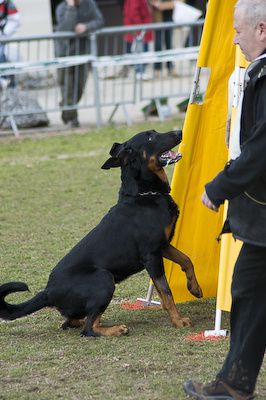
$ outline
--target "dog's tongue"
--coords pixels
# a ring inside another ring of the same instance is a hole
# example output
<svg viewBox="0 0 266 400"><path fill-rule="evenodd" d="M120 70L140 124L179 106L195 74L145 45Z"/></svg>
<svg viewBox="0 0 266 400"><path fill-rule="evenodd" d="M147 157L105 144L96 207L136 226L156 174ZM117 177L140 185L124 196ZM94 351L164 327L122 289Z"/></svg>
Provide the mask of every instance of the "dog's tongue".
<svg viewBox="0 0 266 400"><path fill-rule="evenodd" d="M168 158L175 159L177 154L173 151L169 150L171 151L169 151L163 154Z"/></svg>
<svg viewBox="0 0 266 400"><path fill-rule="evenodd" d="M160 160L162 164L162 165L167 166L167 165L175 163L181 159L182 155L171 150L165 152L160 156Z"/></svg>
<svg viewBox="0 0 266 400"><path fill-rule="evenodd" d="M169 159L173 160L176 159L177 155L177 153L171 150L165 152L160 156L164 159Z"/></svg>

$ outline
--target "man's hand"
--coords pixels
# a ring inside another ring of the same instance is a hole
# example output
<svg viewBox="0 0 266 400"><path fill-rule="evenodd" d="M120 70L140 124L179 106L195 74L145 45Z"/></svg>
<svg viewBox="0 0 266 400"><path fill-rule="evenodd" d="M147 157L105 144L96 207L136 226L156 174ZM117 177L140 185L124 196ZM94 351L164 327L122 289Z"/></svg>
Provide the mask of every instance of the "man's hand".
<svg viewBox="0 0 266 400"><path fill-rule="evenodd" d="M153 7L159 10L161 5L161 1L159 0L151 0L150 3Z"/></svg>
<svg viewBox="0 0 266 400"><path fill-rule="evenodd" d="M207 194L205 190L204 193L202 195L201 200L204 205L208 208L214 211L218 212L218 208L212 203Z"/></svg>
<svg viewBox="0 0 266 400"><path fill-rule="evenodd" d="M175 6L175 1L163 1L163 2L160 0L151 0L150 2L151 6L160 11L171 10L173 10Z"/></svg>
<svg viewBox="0 0 266 400"><path fill-rule="evenodd" d="M71 6L75 6L75 0L66 0L67 5Z"/></svg>
<svg viewBox="0 0 266 400"><path fill-rule="evenodd" d="M86 25L82 23L78 23L77 25L76 23L75 29L75 33L79 34L83 34L84 33L88 30L87 29Z"/></svg>

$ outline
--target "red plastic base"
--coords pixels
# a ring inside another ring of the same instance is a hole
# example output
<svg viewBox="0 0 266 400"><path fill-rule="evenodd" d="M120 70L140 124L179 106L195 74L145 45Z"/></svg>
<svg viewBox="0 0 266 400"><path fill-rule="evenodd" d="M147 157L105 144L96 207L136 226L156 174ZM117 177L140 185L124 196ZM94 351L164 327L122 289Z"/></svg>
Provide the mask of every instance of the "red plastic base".
<svg viewBox="0 0 266 400"><path fill-rule="evenodd" d="M156 305L145 303L141 301L138 300L134 302L126 302L121 304L121 307L124 309L130 310L145 309L161 309L161 307L160 305Z"/></svg>
<svg viewBox="0 0 266 400"><path fill-rule="evenodd" d="M216 341L221 340L227 338L224 336L207 336L207 338L204 334L204 332L199 332L201 333L196 333L188 335L185 338L186 341Z"/></svg>

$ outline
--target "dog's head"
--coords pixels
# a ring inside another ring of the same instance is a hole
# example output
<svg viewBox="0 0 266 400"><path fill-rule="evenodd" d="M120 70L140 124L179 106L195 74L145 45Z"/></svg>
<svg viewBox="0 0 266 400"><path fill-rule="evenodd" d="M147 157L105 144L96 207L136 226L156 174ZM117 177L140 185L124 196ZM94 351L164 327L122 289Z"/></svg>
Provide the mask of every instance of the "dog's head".
<svg viewBox="0 0 266 400"><path fill-rule="evenodd" d="M161 134L153 130L148 131L142 132L137 134L127 141L121 144L119 143L114 143L110 151L111 158L108 159L102 166L103 169L108 169L118 167L122 167L133 161L137 158L149 164L151 170L163 168L165 166L179 161L182 157L180 153L175 153L172 149L182 141L182 131L173 131Z"/></svg>
<svg viewBox="0 0 266 400"><path fill-rule="evenodd" d="M154 188L156 180L158 187L158 179L165 184L168 183L167 177L164 171L165 166L175 163L181 159L182 155L171 150L180 143L182 139L182 131L173 131L161 134L153 130L143 132L139 133L124 143L114 143L110 151L111 156L102 166L103 169L108 169L117 167L121 167L122 171L122 181L123 177L126 179L134 178L138 185L138 190L153 190L151 184Z"/></svg>

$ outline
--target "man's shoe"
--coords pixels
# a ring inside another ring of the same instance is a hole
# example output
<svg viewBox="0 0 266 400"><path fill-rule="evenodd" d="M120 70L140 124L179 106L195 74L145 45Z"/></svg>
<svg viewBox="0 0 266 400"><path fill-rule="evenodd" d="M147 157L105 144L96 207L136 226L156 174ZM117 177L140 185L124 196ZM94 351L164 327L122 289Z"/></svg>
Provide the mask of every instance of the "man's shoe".
<svg viewBox="0 0 266 400"><path fill-rule="evenodd" d="M65 125L66 125L70 122L69 118L68 118L63 114L62 113L61 118L62 120Z"/></svg>
<svg viewBox="0 0 266 400"><path fill-rule="evenodd" d="M76 128L80 127L80 124L77 118L71 119L68 118L64 116L62 116L62 120L65 125L69 125L72 128Z"/></svg>
<svg viewBox="0 0 266 400"><path fill-rule="evenodd" d="M185 382L183 386L185 393L187 394L196 400L251 400L256 397L252 394L245 394L238 391L234 389L224 382L218 379L208 384L201 384L190 380Z"/></svg>
<svg viewBox="0 0 266 400"><path fill-rule="evenodd" d="M72 119L70 122L70 126L73 128L77 128L80 127L80 124L77 118L74 118L76 119Z"/></svg>

